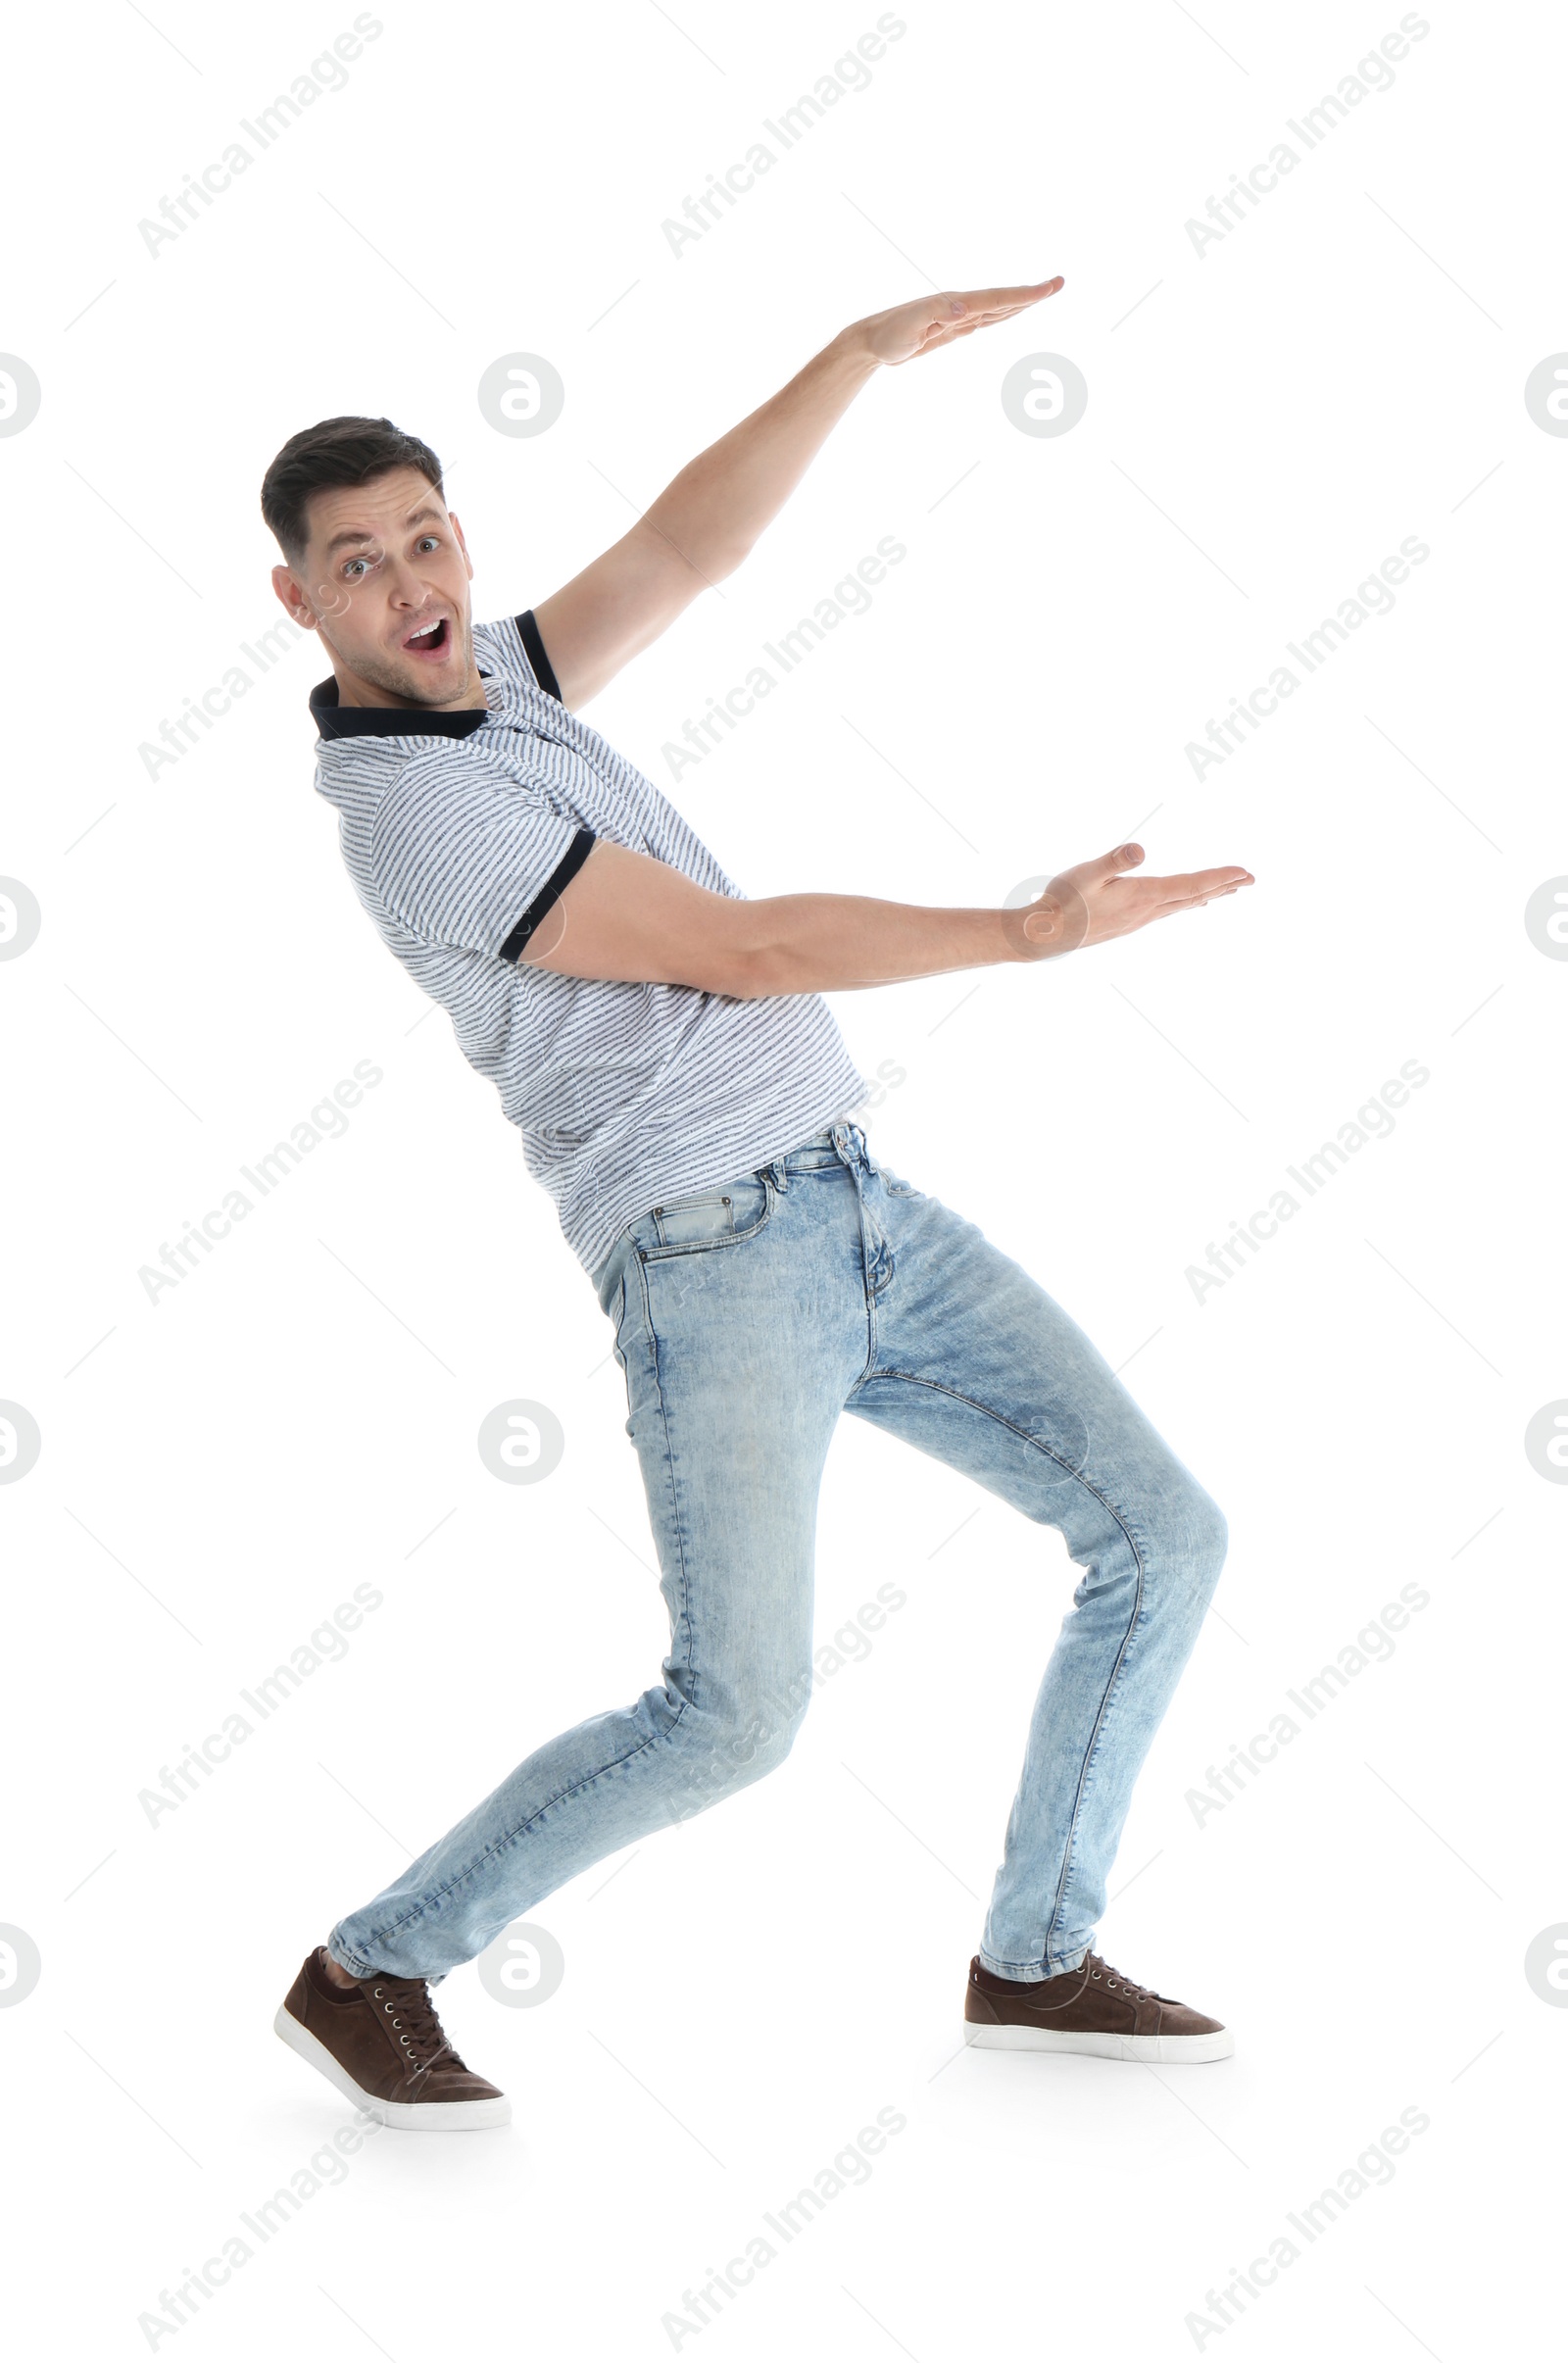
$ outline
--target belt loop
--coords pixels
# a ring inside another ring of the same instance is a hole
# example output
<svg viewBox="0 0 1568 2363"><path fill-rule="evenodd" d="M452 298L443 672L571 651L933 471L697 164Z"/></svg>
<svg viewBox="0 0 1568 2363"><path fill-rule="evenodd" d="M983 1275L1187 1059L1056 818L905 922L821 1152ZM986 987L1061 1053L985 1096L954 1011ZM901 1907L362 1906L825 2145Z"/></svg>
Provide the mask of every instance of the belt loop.
<svg viewBox="0 0 1568 2363"><path fill-rule="evenodd" d="M830 1129L832 1141L842 1163L851 1171L871 1170L863 1129L857 1123L847 1118L833 1124Z"/></svg>

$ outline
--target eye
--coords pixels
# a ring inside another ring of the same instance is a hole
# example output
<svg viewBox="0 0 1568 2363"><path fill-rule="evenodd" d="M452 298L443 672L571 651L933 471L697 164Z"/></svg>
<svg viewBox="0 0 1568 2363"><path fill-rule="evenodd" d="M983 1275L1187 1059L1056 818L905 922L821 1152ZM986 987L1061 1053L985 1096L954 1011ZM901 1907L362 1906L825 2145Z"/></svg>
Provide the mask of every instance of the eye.
<svg viewBox="0 0 1568 2363"><path fill-rule="evenodd" d="M432 549L440 547L439 538L432 534L421 537L421 542L427 544Z"/></svg>

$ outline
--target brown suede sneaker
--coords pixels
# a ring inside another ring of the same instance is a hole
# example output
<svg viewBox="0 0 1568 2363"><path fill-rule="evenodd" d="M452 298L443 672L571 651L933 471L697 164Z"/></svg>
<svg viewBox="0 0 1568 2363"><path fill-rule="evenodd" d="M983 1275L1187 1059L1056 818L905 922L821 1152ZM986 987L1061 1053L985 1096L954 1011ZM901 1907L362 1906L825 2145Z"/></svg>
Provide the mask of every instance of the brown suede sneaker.
<svg viewBox="0 0 1568 2363"><path fill-rule="evenodd" d="M424 1981L376 1975L346 1989L334 1987L320 1966L324 1946L309 1955L273 2021L276 2034L342 2092L386 2126L412 2130L471 2130L506 2125L512 2114L510 2100L494 2086L466 2069L444 2034Z"/></svg>
<svg viewBox="0 0 1568 2363"><path fill-rule="evenodd" d="M965 2041L972 2045L1009 2049L1067 2051L1158 2064L1208 2062L1234 2054L1234 2037L1224 2025L1130 1980L1092 1952L1079 1967L1041 1982L1025 1983L999 1978L972 1959L965 2003Z"/></svg>

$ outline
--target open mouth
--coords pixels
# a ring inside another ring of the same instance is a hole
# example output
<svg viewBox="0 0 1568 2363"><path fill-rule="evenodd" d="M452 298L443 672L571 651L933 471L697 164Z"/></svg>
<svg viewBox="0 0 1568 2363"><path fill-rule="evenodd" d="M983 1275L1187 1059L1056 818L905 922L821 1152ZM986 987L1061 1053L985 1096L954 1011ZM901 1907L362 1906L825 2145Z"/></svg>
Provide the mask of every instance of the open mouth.
<svg viewBox="0 0 1568 2363"><path fill-rule="evenodd" d="M443 616L408 635L402 645L405 653L421 658L431 658L445 656L451 644L448 620Z"/></svg>

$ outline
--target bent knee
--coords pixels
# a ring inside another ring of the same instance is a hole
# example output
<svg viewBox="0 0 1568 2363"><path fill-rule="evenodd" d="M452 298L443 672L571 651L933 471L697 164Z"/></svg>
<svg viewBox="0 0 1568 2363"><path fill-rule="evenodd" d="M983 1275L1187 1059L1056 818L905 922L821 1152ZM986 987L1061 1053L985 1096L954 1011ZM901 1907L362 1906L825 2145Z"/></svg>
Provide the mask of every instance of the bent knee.
<svg viewBox="0 0 1568 2363"><path fill-rule="evenodd" d="M1218 1505L1201 1487L1194 1485L1186 1490L1174 1511L1168 1548L1194 1587L1207 1597L1216 1585L1225 1561L1229 1537L1228 1522Z"/></svg>
<svg viewBox="0 0 1568 2363"><path fill-rule="evenodd" d="M751 1710L715 1715L692 1709L681 1725L687 1763L688 1811L734 1794L777 1769L786 1760L805 1716L805 1702L788 1708L760 1705Z"/></svg>
<svg viewBox="0 0 1568 2363"><path fill-rule="evenodd" d="M1138 1539L1147 1578L1161 1587L1174 1585L1205 1600L1214 1588L1224 1563L1228 1543L1228 1523L1216 1502L1194 1480L1161 1489L1156 1512L1151 1516Z"/></svg>

